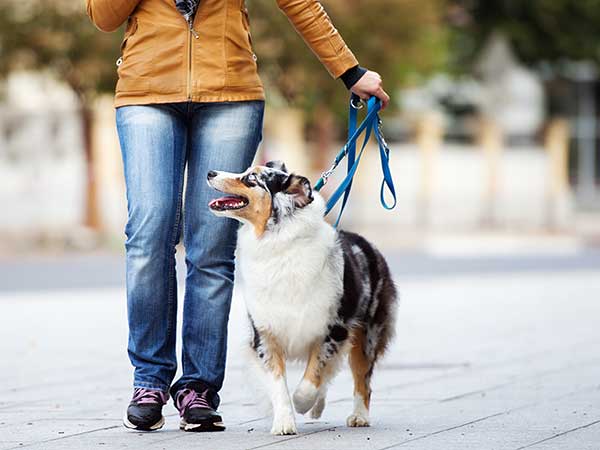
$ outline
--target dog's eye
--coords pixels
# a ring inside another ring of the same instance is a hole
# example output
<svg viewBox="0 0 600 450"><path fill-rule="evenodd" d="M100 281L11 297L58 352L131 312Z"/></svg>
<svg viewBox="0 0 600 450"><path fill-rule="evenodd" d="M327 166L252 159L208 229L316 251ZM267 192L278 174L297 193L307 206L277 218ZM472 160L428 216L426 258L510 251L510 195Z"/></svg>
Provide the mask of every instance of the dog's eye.
<svg viewBox="0 0 600 450"><path fill-rule="evenodd" d="M252 183L256 183L257 182L257 178L256 174L252 173L247 176L247 181Z"/></svg>

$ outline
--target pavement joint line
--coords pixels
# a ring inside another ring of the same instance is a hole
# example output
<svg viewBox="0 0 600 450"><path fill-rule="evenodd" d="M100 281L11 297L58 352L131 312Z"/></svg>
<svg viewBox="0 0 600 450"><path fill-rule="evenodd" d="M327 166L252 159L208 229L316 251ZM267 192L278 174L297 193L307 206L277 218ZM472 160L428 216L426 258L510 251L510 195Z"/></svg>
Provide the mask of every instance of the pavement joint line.
<svg viewBox="0 0 600 450"><path fill-rule="evenodd" d="M574 428L565 431L554 435L549 437L521 447L515 450L521 450L532 447L541 443L546 442L565 435L573 432L593 426L597 424L600 424L600 420L596 420L596 421Z"/></svg>
<svg viewBox="0 0 600 450"><path fill-rule="evenodd" d="M566 393L558 396L550 397L544 399L536 402L532 402L516 407L512 408L477 419L451 427L433 432L413 438L379 449L377 450L387 450L401 446L414 441L420 440L443 433L487 420L496 417L501 416L549 402L558 400L572 396L581 393L598 390L598 385L596 384L591 386Z"/></svg>
<svg viewBox="0 0 600 450"><path fill-rule="evenodd" d="M315 430L311 432L293 435L287 438L281 439L277 439L276 441L263 444L254 447L250 447L245 450L255 450L261 448L269 447L274 445L278 445L282 443L308 436L320 433L326 431L334 431L338 428L335 426L323 428L319 430Z"/></svg>
<svg viewBox="0 0 600 450"><path fill-rule="evenodd" d="M239 426L248 424L260 421L269 419L270 416L263 416L261 417L245 421L237 424Z"/></svg>
<svg viewBox="0 0 600 450"><path fill-rule="evenodd" d="M402 389L408 387L417 385L426 384L431 381L436 381L442 379L459 377L468 371L474 373L484 371L495 368L499 365L492 365L472 366L465 370L464 371L447 373L442 374L416 381L379 387L378 391L386 392L390 390ZM525 360L530 361L531 356L544 355L549 351L540 351L517 358L511 358L504 361L508 363ZM550 371L562 370L571 366L577 367L581 365L586 365L591 362L587 359L585 362L563 366L559 369L553 369ZM599 339L591 339L567 347L568 350L572 347L579 347L584 342L597 342ZM600 359L596 359L592 362L600 361ZM345 400L352 397L344 397ZM531 375L527 375L525 378L529 377ZM519 376L517 379L521 379Z"/></svg>
<svg viewBox="0 0 600 450"><path fill-rule="evenodd" d="M487 420L491 418L497 417L505 414L505 412L499 412L494 414L490 415L448 428L425 434L425 435L420 436L403 441L402 442L378 449L379 450L386 450L390 449L412 442L425 439L442 433L450 431Z"/></svg>
<svg viewBox="0 0 600 450"><path fill-rule="evenodd" d="M532 374L521 376L515 376L505 382L492 386L488 388L484 388L449 397L447 398L440 399L439 402L447 402L452 401L487 392L496 390L514 383L514 382L528 379L534 377L542 377L574 368L586 367L592 365L594 365L600 362L600 358L588 360L577 363L567 364L557 368L539 371Z"/></svg>
<svg viewBox="0 0 600 450"><path fill-rule="evenodd" d="M117 428L122 425L112 425L114 426L105 427L97 429L83 431L83 432L76 433L40 441L32 442L27 444L21 445L7 449L5 450L12 450L30 447L46 443L51 442L67 439L100 431L104 431Z"/></svg>
<svg viewBox="0 0 600 450"><path fill-rule="evenodd" d="M379 387L377 391L380 392L387 392L388 390L392 390L401 389L413 386L425 384L447 378L452 378L464 374L466 370L458 372L445 373L427 378L419 380L397 384L384 386ZM344 396L333 400L328 400L328 404L334 404L342 402L353 401L353 396Z"/></svg>
<svg viewBox="0 0 600 450"><path fill-rule="evenodd" d="M188 437L198 433L188 433L182 432L178 435L167 438L154 440L152 443L154 445L163 442L170 442ZM233 424L233 425L225 425L228 426L236 427L234 426L241 426L266 419L268 419L268 415L263 417L261 417ZM134 432L136 430L129 430Z"/></svg>

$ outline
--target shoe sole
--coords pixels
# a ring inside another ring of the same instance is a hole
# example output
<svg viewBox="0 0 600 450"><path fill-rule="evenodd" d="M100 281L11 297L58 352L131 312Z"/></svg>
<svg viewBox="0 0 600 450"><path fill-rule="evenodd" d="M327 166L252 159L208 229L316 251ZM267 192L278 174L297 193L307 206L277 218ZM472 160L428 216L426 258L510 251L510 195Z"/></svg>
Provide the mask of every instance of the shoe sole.
<svg viewBox="0 0 600 450"><path fill-rule="evenodd" d="M149 427L142 427L135 425L128 420L127 416L126 415L123 419L123 425L127 428L132 430L143 431L155 431L163 427L165 422L165 421L164 417L161 417L159 421Z"/></svg>
<svg viewBox="0 0 600 450"><path fill-rule="evenodd" d="M199 423L189 423L182 419L180 423L180 429L187 432L217 432L224 431L226 428L222 421L215 421L209 420L203 421Z"/></svg>

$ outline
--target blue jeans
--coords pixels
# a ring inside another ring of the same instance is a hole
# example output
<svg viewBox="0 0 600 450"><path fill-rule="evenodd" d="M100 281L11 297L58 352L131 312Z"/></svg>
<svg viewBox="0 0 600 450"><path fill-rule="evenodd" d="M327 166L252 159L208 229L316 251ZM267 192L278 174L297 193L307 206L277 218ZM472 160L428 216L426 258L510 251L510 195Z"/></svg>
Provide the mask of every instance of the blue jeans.
<svg viewBox="0 0 600 450"><path fill-rule="evenodd" d="M251 165L261 138L264 105L262 101L221 103L178 103L119 107L116 114L117 126L123 158L128 206L128 220L125 231L126 242L127 297L129 332L128 353L134 368L134 386L175 392L189 383L204 383L216 393L222 386L225 368L228 320L234 279L234 254L237 224L234 220L214 217L206 204L218 194L207 186L206 176L209 169L240 172ZM175 268L175 247L182 233L186 256L187 272L183 311L182 377L171 386L177 367L176 349L177 287ZM184 208L184 173L187 165L187 178Z"/></svg>

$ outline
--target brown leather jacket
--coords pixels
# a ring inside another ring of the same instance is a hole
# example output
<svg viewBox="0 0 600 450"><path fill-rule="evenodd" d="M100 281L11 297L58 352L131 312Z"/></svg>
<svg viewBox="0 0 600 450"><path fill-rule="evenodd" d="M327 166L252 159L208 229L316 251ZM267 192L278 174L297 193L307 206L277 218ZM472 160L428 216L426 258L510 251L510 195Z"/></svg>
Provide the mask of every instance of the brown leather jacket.
<svg viewBox="0 0 600 450"><path fill-rule="evenodd" d="M117 62L119 79L116 87L115 106L189 101L204 102L235 101L264 99L263 87L257 72L257 59L252 49L247 10L243 0L201 0L191 30L182 15L176 10L174 0L86 0L88 14L96 26L103 31L114 31L128 18L128 22L121 48L122 54ZM277 0L278 6L288 17L296 29L334 78L338 78L345 72L359 63L332 24L318 0Z"/></svg>

